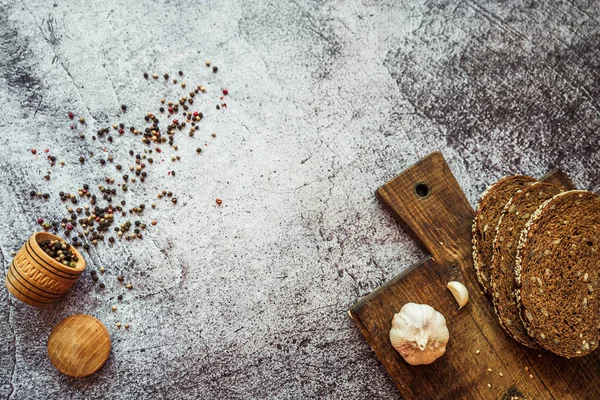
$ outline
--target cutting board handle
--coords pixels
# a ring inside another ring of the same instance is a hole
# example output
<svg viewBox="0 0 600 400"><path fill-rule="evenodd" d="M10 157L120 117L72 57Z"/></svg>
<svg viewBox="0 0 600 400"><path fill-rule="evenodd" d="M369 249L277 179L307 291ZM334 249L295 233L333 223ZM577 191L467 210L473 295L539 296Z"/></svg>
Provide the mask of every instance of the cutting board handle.
<svg viewBox="0 0 600 400"><path fill-rule="evenodd" d="M471 225L473 218L473 210L441 153L437 151L430 154L379 188L376 192L377 197L396 219L433 258L438 264L450 266L470 257L471 245ZM562 186L568 191L576 188L567 175L558 168L539 178L541 181Z"/></svg>
<svg viewBox="0 0 600 400"><path fill-rule="evenodd" d="M388 208L391 213L407 230L414 238L439 264L450 265L464 260L471 248L471 222L473 218L473 210L465 195L448 166L442 154L438 151L430 154L379 188L376 192L377 198Z"/></svg>

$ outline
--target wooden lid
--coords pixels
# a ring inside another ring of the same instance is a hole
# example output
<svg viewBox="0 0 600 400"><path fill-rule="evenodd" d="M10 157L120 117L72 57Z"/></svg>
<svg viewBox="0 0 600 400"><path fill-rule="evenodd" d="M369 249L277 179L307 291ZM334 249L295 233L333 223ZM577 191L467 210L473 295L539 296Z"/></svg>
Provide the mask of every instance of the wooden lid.
<svg viewBox="0 0 600 400"><path fill-rule="evenodd" d="M95 318L84 314L77 314L65 318L55 326L48 339L48 349L49 357L54 366L63 374L73 377L83 377L93 374L102 367L108 358L111 346L109 333L103 324Z"/></svg>

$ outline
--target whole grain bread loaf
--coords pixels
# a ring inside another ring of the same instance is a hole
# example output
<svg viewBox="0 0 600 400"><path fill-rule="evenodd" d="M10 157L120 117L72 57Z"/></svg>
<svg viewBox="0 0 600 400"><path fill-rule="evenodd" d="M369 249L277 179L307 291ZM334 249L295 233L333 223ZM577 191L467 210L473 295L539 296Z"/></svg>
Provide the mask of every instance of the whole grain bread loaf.
<svg viewBox="0 0 600 400"><path fill-rule="evenodd" d="M473 257L475 271L479 282L484 292L491 293L491 287L489 278L490 274L490 266L493 253L493 241L496 233L495 229L502 212L504 206L511 197L519 190L529 183L536 182L535 178L519 175L515 175L502 178L496 183L490 186L482 195L478 203L472 229Z"/></svg>
<svg viewBox="0 0 600 400"><path fill-rule="evenodd" d="M556 195L539 206L530 218L520 236L515 265L516 297L520 310L520 315L528 334L547 350L568 358L588 354L597 347L600 336L600 298L599 293L600 273L600 196L587 191L567 191Z"/></svg>
<svg viewBox="0 0 600 400"><path fill-rule="evenodd" d="M539 348L537 342L527 334L519 315L519 309L515 296L515 276L514 271L516 254L521 232L535 210L544 202L562 191L559 186L538 182L534 182L524 187L508 201L504 207L497 225L495 229L496 233L493 243L493 254L490 271L493 306L501 325L509 335L522 344L532 348Z"/></svg>

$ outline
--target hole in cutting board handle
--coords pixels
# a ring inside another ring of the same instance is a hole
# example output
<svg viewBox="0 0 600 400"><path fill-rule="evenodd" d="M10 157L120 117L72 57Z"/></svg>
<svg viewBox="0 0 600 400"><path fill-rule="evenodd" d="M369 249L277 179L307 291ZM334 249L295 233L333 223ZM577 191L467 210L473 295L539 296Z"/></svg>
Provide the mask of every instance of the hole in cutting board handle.
<svg viewBox="0 0 600 400"><path fill-rule="evenodd" d="M423 182L420 182L414 185L414 192L417 197L421 199L425 199L430 196L431 192L431 188L430 187L427 183Z"/></svg>

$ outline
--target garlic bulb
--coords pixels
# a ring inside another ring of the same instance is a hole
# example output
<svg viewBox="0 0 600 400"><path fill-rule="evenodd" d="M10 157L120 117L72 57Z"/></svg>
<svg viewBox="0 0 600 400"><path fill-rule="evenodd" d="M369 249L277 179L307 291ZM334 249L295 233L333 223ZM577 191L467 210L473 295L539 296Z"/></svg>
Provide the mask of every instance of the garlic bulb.
<svg viewBox="0 0 600 400"><path fill-rule="evenodd" d="M390 331L390 340L392 345L409 364L414 365L430 364L445 353L446 349L446 345L449 339L449 333L444 316L430 306L425 304L407 303L402 308L399 313L395 314L392 321L392 327Z"/></svg>
<svg viewBox="0 0 600 400"><path fill-rule="evenodd" d="M447 284L447 288L450 290L458 304L460 309L468 302L469 296L467 288L461 283L457 281L452 281Z"/></svg>

